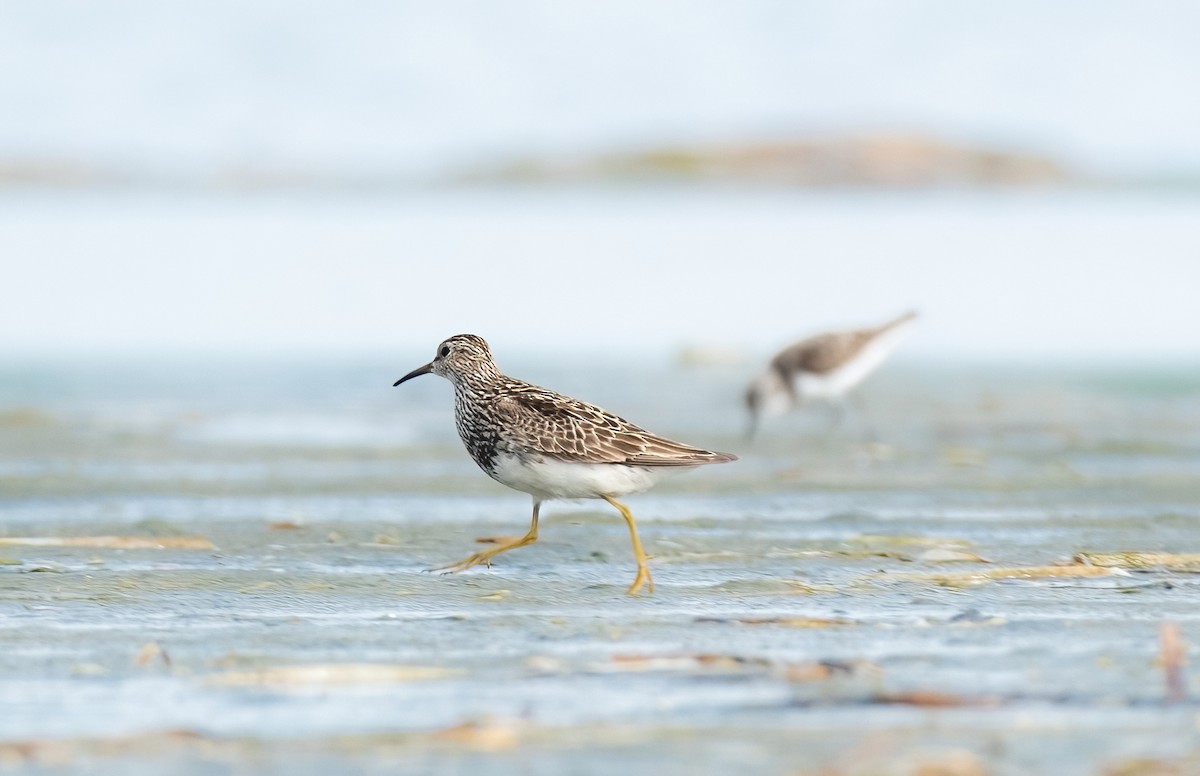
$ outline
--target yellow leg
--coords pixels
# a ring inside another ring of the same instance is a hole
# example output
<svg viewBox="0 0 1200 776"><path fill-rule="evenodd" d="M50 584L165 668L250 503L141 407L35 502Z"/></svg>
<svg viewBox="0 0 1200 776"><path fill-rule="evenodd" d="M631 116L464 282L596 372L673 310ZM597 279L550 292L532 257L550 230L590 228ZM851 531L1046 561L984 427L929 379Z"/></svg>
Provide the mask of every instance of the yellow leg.
<svg viewBox="0 0 1200 776"><path fill-rule="evenodd" d="M474 554L460 561L431 569L431 571L443 571L447 573L455 573L463 571L477 565L486 565L490 567L492 558L501 553L535 542L539 536L537 532L540 507L540 502L535 502L533 508L531 527L525 536L510 542Z"/></svg>
<svg viewBox="0 0 1200 776"><path fill-rule="evenodd" d="M629 526L634 554L638 567L637 574L634 581L628 589L627 594L632 595L637 594L645 585L648 592L653 592L654 587L647 561L647 557L642 547L633 515L627 507L609 496L603 496L604 499L618 510Z"/></svg>

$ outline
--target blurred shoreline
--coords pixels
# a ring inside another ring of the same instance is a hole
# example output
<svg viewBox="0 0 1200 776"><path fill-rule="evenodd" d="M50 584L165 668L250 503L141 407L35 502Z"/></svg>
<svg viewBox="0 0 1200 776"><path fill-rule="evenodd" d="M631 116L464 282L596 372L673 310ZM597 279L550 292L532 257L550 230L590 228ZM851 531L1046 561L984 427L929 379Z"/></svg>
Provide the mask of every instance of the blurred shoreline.
<svg viewBox="0 0 1200 776"><path fill-rule="evenodd" d="M494 160L462 164L446 163L434 171L416 172L383 159L371 172L320 169L316 166L235 163L188 171L155 167L124 166L62 158L0 158L0 190L28 188L64 190L102 188L229 192L280 191L387 192L408 189L493 187L628 186L740 187L799 190L1008 188L1123 189L1200 189L1200 175L1104 174L1079 167L1055 155L1032 150L960 142L933 135L895 132L806 135L709 143L676 143L537 155L497 155Z"/></svg>

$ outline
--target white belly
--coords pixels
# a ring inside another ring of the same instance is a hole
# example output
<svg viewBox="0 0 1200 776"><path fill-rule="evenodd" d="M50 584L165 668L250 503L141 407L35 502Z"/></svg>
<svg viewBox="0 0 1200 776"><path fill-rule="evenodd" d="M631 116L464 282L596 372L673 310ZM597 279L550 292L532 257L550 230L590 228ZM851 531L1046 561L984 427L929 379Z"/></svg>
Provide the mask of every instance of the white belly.
<svg viewBox="0 0 1200 776"><path fill-rule="evenodd" d="M679 471L685 471L693 467L644 467L615 464L598 464L566 462L545 458L540 461L522 460L515 456L499 455L491 476L508 487L530 494L539 499L562 498L599 498L605 496L615 497L645 491L669 474Z"/></svg>

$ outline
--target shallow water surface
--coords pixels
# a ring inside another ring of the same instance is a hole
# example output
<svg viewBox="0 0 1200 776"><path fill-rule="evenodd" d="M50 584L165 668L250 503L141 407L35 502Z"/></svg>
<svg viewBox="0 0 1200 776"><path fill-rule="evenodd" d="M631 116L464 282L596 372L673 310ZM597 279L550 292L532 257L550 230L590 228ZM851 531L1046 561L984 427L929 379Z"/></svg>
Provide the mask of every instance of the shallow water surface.
<svg viewBox="0 0 1200 776"><path fill-rule="evenodd" d="M813 408L780 421L752 444L745 442L737 397L753 365L681 367L669 362L501 363L516 375L592 400L658 432L742 456L737 463L689 473L629 500L652 560L654 595L625 597L634 569L625 526L602 502L549 503L538 543L500 557L493 567L445 577L424 570L475 552L478 538L523 533L530 501L478 473L454 436L448 385L431 377L393 391L394 362L326 363L193 364L185 370L126 364L23 362L0 371L0 537L204 537L211 549L0 545L0 763L31 772L280 772L429 770L601 774L626 766L670 773L736 769L772 773L906 773L940 764L953 773L1099 775L1149 757L1191 773L1200 747L1195 701L1167 702L1166 671L1159 661L1162 623L1178 622L1184 639L1200 639L1198 560L1156 556L1139 568L1070 565L1078 553L1200 553L1200 372L1147 368L1135 379L1103 369L897 363L872 378L865 392L871 418Z"/></svg>

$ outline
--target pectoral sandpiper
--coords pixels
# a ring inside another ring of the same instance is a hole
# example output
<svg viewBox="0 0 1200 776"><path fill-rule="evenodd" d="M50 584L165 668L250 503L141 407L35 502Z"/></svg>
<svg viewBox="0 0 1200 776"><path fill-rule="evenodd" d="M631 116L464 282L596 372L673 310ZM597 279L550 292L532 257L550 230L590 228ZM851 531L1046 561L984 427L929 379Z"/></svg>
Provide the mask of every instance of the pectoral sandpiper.
<svg viewBox="0 0 1200 776"><path fill-rule="evenodd" d="M653 584L633 515L616 497L645 491L667 475L703 465L737 460L733 455L700 449L660 437L598 407L501 374L485 341L478 336L466 334L451 337L440 344L434 360L396 381L396 386L417 376L432 373L446 378L454 385L456 428L471 457L490 477L511 488L530 494L533 500L531 527L526 535L435 570L457 572L490 562L496 555L537 541L539 508L548 499L602 498L615 507L628 525L638 571L627 593L635 594L645 587L652 592Z"/></svg>
<svg viewBox="0 0 1200 776"><path fill-rule="evenodd" d="M891 354L918 315L914 312L909 312L878 327L825 333L797 342L782 350L772 358L766 369L751 381L745 393L745 402L750 415L750 435L754 434L762 418L781 415L806 401L839 399L855 388Z"/></svg>

